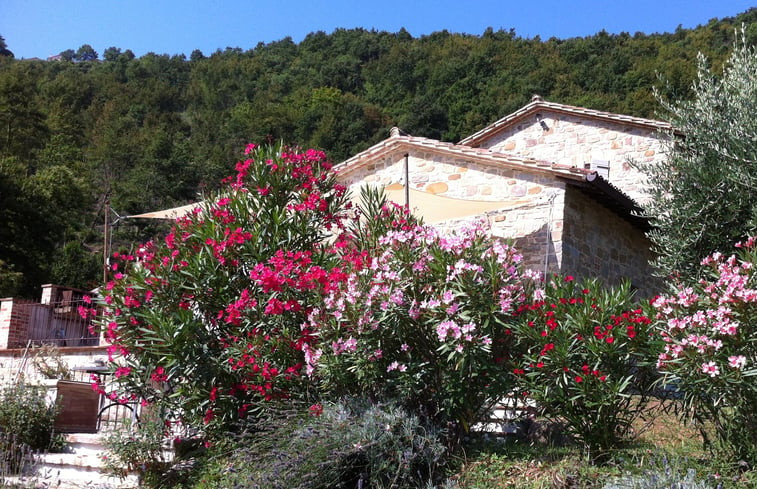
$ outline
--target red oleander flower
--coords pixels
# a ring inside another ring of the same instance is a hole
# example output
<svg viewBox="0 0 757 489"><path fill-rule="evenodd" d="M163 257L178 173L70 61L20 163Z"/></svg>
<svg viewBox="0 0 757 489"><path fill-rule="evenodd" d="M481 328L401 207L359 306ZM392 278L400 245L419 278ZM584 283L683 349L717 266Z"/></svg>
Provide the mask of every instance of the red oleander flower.
<svg viewBox="0 0 757 489"><path fill-rule="evenodd" d="M317 404L314 404L309 407L309 411L312 416L321 416L323 412L323 406L319 403L315 403Z"/></svg>

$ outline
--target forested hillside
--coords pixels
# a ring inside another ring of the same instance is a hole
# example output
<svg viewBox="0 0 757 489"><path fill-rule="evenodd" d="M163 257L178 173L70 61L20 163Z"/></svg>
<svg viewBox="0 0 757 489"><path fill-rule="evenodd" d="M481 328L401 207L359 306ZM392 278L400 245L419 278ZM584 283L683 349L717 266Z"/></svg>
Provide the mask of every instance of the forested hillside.
<svg viewBox="0 0 757 489"><path fill-rule="evenodd" d="M678 28L675 33L611 35L603 31L591 37L566 39L523 39L513 32L488 30L479 36L438 32L415 39L404 30L394 33L358 29L311 33L299 45L288 38L249 49L230 48L207 55L195 50L188 58L150 53L137 59L129 49L108 48L101 56L88 45L66 51L55 61L12 59L13 45L0 45L0 297L15 294L34 296L42 282L83 287L95 285L99 276L105 201L121 216L187 203L228 174L244 143L269 138L325 150L337 162L386 137L394 124L410 133L455 142L527 103L534 92L556 102L646 117L660 117L651 87L657 86L665 96L686 97L695 74L697 52L704 52L716 69L726 58L737 26L746 23L749 42L757 43L757 8L736 16L690 30ZM115 245L127 246L154 233L156 224L122 220L115 228Z"/></svg>

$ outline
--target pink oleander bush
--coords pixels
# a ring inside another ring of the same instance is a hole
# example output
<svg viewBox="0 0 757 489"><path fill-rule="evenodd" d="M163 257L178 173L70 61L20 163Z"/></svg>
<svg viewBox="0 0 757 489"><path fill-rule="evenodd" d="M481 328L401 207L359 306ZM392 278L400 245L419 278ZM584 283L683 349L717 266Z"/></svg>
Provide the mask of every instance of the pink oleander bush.
<svg viewBox="0 0 757 489"><path fill-rule="evenodd" d="M116 388L94 386L120 402L136 401L179 416L184 422L209 433L221 430L270 401L306 396L305 351L316 340L315 331L306 326L313 305L347 278L341 264L351 257L339 255L326 239L340 235L346 204L345 189L335 183L335 176L323 152L282 147L248 145L245 159L236 164L236 173L219 194L206 198L192 213L177 220L170 233L162 241L143 244L133 255L115 254L111 263L111 280L102 288L99 321L107 340ZM85 315L98 314L94 306L80 311Z"/></svg>
<svg viewBox="0 0 757 489"><path fill-rule="evenodd" d="M601 454L626 439L655 379L656 342L667 341L659 365L698 412L715 415L725 441L734 436L733 426L754 426L754 414L745 407L754 404L754 239L742 246L742 258L711 257L707 263L716 273L712 281L655 302L660 320L669 321L661 336L653 336L653 316L634 303L628 287L602 288L594 281L579 284L565 276L542 283L538 274L521 270L518 251L491 236L480 222L445 236L373 191L364 191L361 207L354 210L322 151L250 145L224 188L176 222L166 238L142 245L132 254L115 253L111 262L111 279L102 287L100 297L79 311L86 317L95 316L107 339L114 384L93 386L116 401L142 403L161 419L177 419L210 436L219 435L245 417L257 418L267 406L284 404L317 413L320 400L354 397L373 402L393 402L448 431L452 445L501 398L512 393L533 399L544 415L565 420L572 433L592 451Z"/></svg>
<svg viewBox="0 0 757 489"><path fill-rule="evenodd" d="M632 423L645 409L657 377L654 363L655 339L653 322L643 308L636 304L628 283L615 287L605 287L597 280L575 281L572 276L554 276L544 283L536 283L527 301L517 309L518 321L513 330L517 350L523 354L514 364L511 374L515 378L519 395L534 402L534 410L550 419L564 422L569 433L585 446L592 457L599 460L611 449L616 448L629 439L633 433Z"/></svg>
<svg viewBox="0 0 757 489"><path fill-rule="evenodd" d="M686 413L701 422L712 422L715 427L720 447L753 465L757 462L757 314L757 274L754 269L757 258L757 238L753 237L736 245L737 253L727 256L716 252L701 262L707 276L691 287L681 286L672 294L656 298L653 302L661 321L661 334L665 342L664 350L658 357L658 368L666 374L666 379L682 396Z"/></svg>
<svg viewBox="0 0 757 489"><path fill-rule="evenodd" d="M307 345L307 371L319 380L324 391L334 396L357 395L378 399L390 399L459 434L468 430L498 398L511 389L512 381L508 374L513 340L509 324L513 313L524 299L519 263L522 257L509 245L491 238L480 223L446 236L441 235L432 227L419 224L400 208L383 203L374 195L363 210L364 220L353 234L353 245L371 257L367 262L350 270L345 280L325 295L321 304L310 312L307 327L317 332L320 341L317 349Z"/></svg>

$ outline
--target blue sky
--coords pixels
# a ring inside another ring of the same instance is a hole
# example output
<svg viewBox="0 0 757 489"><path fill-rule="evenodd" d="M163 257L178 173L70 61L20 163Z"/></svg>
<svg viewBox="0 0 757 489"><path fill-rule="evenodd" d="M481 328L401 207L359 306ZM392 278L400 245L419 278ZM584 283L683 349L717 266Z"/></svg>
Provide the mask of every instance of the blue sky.
<svg viewBox="0 0 757 489"><path fill-rule="evenodd" d="M563 38L592 35L603 29L611 33L628 32L673 32L678 25L688 28L707 23L710 19L733 16L755 5L755 0L495 0L377 0L289 1L225 0L0 0L0 33L17 58L46 57L70 48L75 50L83 44L91 44L100 55L109 46L132 50L138 57L148 52L189 55L193 49L201 49L206 55L228 46L250 49L260 42L270 42L290 36L298 43L309 32L322 30L328 33L339 27L348 28L360 27L395 32L403 26L415 37L443 29L479 35L489 26L507 30L512 28L522 37Z"/></svg>

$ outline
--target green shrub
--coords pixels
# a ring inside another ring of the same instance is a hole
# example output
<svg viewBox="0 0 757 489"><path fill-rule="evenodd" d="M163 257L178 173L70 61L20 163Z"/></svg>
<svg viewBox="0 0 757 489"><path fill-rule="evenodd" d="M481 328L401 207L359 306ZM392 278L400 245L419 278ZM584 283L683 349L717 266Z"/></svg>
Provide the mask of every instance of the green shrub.
<svg viewBox="0 0 757 489"><path fill-rule="evenodd" d="M319 334L321 348L305 356L313 376L321 380L321 388L330 395L368 396L385 401L393 401L441 426L449 427L450 440L458 440L477 422L482 420L495 402L512 389L513 379L507 375L512 341L509 324L523 296L519 263L522 256L512 247L491 237L485 223L477 222L463 226L450 235L444 235L431 227L418 224L403 209L384 202L381 196L367 191L363 193L362 213L367 224L354 231L354 242L372 258L353 262L345 281L323 298L323 306L311 312L308 325Z"/></svg>
<svg viewBox="0 0 757 489"><path fill-rule="evenodd" d="M301 396L308 381L304 376L304 347L315 340L312 330L302 329L317 289L330 288L341 274L336 255L325 252L324 239L337 232L346 199L344 187L338 185L323 152L311 150L303 152L280 146L247 146L245 161L237 163L237 172L219 194L209 197L190 214L178 220L162 242L148 242L133 255L115 253L111 262L112 279L103 288L104 313L98 317L108 342L116 389L107 395L124 400L138 398L179 415L186 424L210 434L221 434L238 419L252 415L270 401ZM79 309L86 316L98 313L96 307Z"/></svg>
<svg viewBox="0 0 757 489"><path fill-rule="evenodd" d="M239 448L213 472L199 477L198 488L212 488L216 489L237 487L294 488L401 488L430 487L441 478L445 449L438 431L422 424L419 418L399 408L388 406L349 407L343 404L312 405L308 414L290 412L248 426L248 433L239 439Z"/></svg>
<svg viewBox="0 0 757 489"><path fill-rule="evenodd" d="M697 479L696 474L696 470L690 468L685 470L676 463L669 462L667 458L663 458L662 460L654 464L654 467L645 471L641 474L628 474L608 481L601 489L712 489L713 486L702 480Z"/></svg>
<svg viewBox="0 0 757 489"><path fill-rule="evenodd" d="M63 448L64 441L62 437L54 433L54 423L59 407L47 403L44 388L23 384L0 388L0 432L16 435L17 441L26 445L35 450L46 450L55 451Z"/></svg>
<svg viewBox="0 0 757 489"><path fill-rule="evenodd" d="M65 444L65 439L60 435L56 435L54 431L54 422L57 412L57 406L47 404L44 389L24 384L0 388L0 478L5 474L15 474L31 463L31 454L38 450L61 451Z"/></svg>
<svg viewBox="0 0 757 489"><path fill-rule="evenodd" d="M579 284L570 276L555 276L541 288L534 289L532 301L519 309L519 323L513 328L518 350L523 353L521 361L516 363L512 372L517 381L520 394L535 401L537 409L547 418L564 421L569 432L581 442L593 457L602 456L629 438L633 433L632 423L644 410L657 378L655 370L652 320L635 304L628 283L618 287L603 287L597 280L587 280Z"/></svg>
<svg viewBox="0 0 757 489"><path fill-rule="evenodd" d="M702 260L702 279L691 287L679 286L673 295L657 297L653 303L660 313L660 333L665 342L659 353L658 365L669 384L675 386L680 395L683 407L682 414L692 417L703 426L713 424L717 438L710 446L734 461L744 461L753 467L757 464L757 388L757 367L757 273L754 268L757 261L757 237L752 237L736 245L738 253L727 256L718 252Z"/></svg>
<svg viewBox="0 0 757 489"><path fill-rule="evenodd" d="M142 485L148 487L159 487L161 475L168 465L163 444L165 437L165 427L163 422L156 420L147 420L135 425L111 432L103 440L108 453L103 457L104 465L107 471L119 477L124 478L130 473L136 473Z"/></svg>

